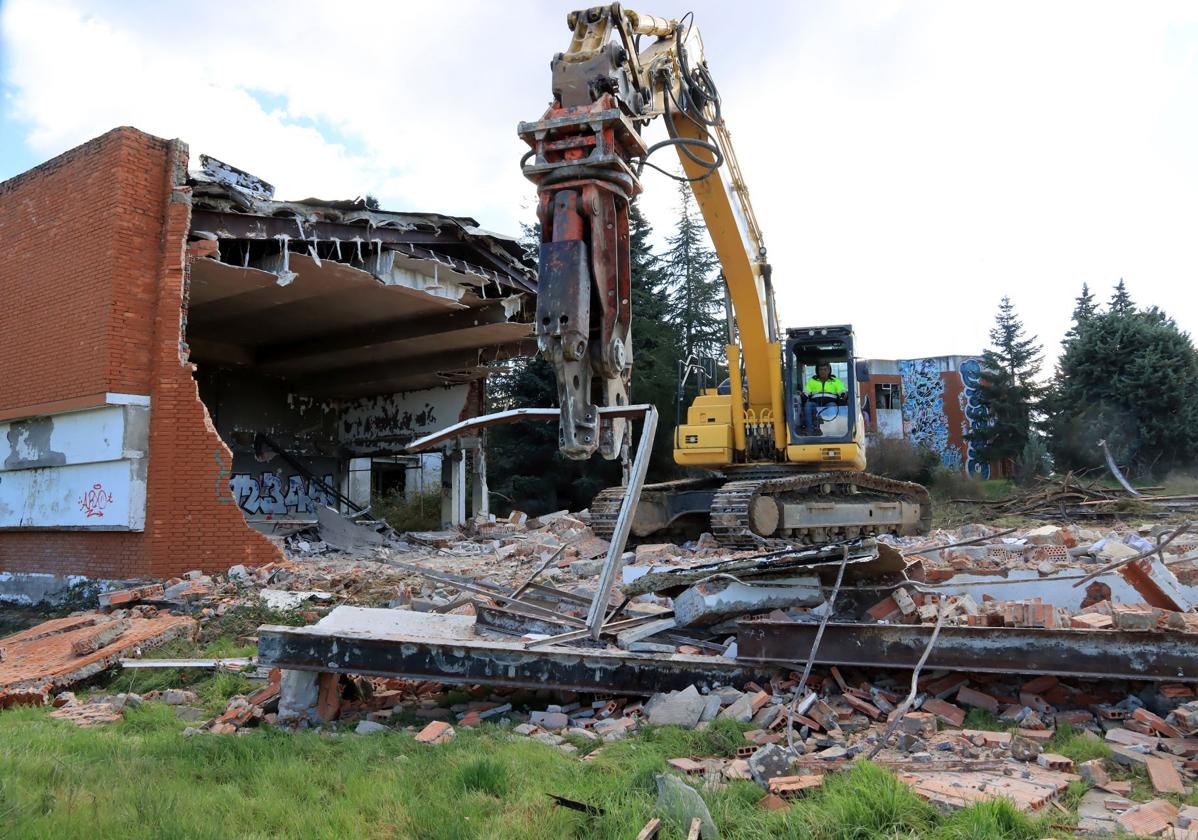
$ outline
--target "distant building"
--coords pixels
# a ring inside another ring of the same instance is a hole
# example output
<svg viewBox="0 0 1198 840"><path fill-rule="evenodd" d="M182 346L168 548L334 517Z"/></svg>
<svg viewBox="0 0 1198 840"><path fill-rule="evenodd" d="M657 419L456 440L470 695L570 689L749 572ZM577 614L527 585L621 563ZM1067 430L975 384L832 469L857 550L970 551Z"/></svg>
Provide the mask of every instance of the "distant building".
<svg viewBox="0 0 1198 840"><path fill-rule="evenodd" d="M985 410L980 403L978 385L981 370L980 357L953 355L904 360L869 360L870 380L861 387L869 401L867 429L870 436L895 439L900 438L938 453L944 466L984 478L990 478L992 465L978 461L967 439L973 424L984 421ZM1000 474L996 464L993 473Z"/></svg>

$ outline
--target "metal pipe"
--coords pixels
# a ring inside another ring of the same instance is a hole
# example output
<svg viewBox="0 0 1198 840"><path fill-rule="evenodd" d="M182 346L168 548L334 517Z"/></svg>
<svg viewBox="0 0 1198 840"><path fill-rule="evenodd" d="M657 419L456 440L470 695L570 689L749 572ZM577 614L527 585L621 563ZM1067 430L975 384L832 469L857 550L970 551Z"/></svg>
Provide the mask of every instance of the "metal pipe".
<svg viewBox="0 0 1198 840"><path fill-rule="evenodd" d="M586 623L594 640L599 638L610 595L639 501L649 463L659 413L653 405L646 405L637 452L633 462L627 487L623 497L608 552Z"/></svg>

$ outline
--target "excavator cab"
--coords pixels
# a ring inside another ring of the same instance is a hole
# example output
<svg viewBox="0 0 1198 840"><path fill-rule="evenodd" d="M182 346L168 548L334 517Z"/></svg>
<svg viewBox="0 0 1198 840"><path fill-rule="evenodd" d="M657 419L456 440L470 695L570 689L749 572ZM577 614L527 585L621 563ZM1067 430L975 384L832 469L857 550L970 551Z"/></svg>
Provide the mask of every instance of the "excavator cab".
<svg viewBox="0 0 1198 840"><path fill-rule="evenodd" d="M850 326L789 329L784 347L785 391L790 444L850 443L854 440L861 418L857 393L858 372L853 353L853 334Z"/></svg>

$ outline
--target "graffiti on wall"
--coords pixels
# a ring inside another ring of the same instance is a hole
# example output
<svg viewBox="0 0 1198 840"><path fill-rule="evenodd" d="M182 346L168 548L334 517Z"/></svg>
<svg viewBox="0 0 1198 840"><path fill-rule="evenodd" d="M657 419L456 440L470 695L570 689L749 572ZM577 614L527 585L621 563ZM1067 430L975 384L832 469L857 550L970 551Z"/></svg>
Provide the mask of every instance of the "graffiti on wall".
<svg viewBox="0 0 1198 840"><path fill-rule="evenodd" d="M301 475L291 475L285 479L277 473L265 471L256 478L248 473L234 473L228 483L230 492L240 508L248 515L283 515L291 513L302 514L315 512L317 505L332 506L336 501L333 495L319 486L316 481L310 480L306 483ZM322 478L326 485L333 486L333 474L327 474Z"/></svg>
<svg viewBox="0 0 1198 840"><path fill-rule="evenodd" d="M104 516L104 510L113 503L113 494L104 488L103 483L97 482L85 491L78 500L81 509L87 518Z"/></svg>
<svg viewBox="0 0 1198 840"><path fill-rule="evenodd" d="M464 418L470 390L469 385L458 385L447 388L430 389L412 393L384 395L357 399L345 404L340 418L339 432L341 444L365 446L390 441L407 441Z"/></svg>
<svg viewBox="0 0 1198 840"><path fill-rule="evenodd" d="M945 387L942 379L938 359L931 358L899 361L899 368L902 379L903 407L903 419L907 437L913 444L932 450L939 455L944 466L953 469L961 469L962 455L957 446L951 444L947 418L944 409L944 397Z"/></svg>
<svg viewBox="0 0 1198 840"><path fill-rule="evenodd" d="M990 478L990 465L979 460L976 455L976 448L967 438L973 428L986 425L988 421L987 411L981 400L979 385L981 374L981 365L978 359L968 359L961 364L959 371L962 380L963 388L960 398L961 409L965 419L962 424L962 435L966 443L966 471L983 479Z"/></svg>

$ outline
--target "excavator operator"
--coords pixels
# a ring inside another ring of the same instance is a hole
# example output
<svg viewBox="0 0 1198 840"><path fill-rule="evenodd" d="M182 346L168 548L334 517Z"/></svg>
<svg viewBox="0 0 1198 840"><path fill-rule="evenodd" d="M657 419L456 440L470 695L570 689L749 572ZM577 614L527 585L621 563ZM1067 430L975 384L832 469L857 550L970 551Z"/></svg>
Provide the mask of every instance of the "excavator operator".
<svg viewBox="0 0 1198 840"><path fill-rule="evenodd" d="M817 419L816 409L832 405L841 405L847 402L846 384L832 373L831 365L826 362L819 362L816 366L815 375L807 380L804 388L802 425L800 435L821 435Z"/></svg>

